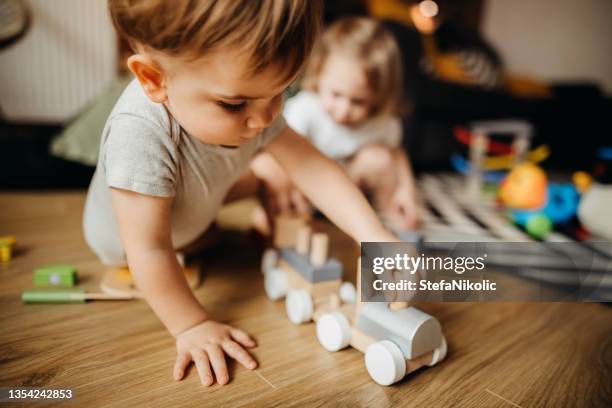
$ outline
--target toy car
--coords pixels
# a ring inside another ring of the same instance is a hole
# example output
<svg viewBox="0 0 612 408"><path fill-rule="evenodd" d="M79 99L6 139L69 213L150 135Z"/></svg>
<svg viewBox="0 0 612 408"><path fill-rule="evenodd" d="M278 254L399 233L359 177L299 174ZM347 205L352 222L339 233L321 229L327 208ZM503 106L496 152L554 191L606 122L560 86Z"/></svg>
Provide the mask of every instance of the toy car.
<svg viewBox="0 0 612 408"><path fill-rule="evenodd" d="M322 313L337 309L343 303L354 303L356 296L355 286L348 282L342 283L342 265L338 260L327 257L328 247L328 235L321 233L312 234L310 228L305 220L299 220L286 218L277 220L277 230L275 248L268 249L264 254L262 260L262 270L264 274L264 286L265 292L269 299L276 300L286 297L286 310L290 321L296 324L304 323L316 318Z"/></svg>
<svg viewBox="0 0 612 408"><path fill-rule="evenodd" d="M319 341L324 348L333 352L338 351L350 345L365 354L366 369L373 380L382 385L390 385L399 381L407 374L425 366L433 366L445 358L447 351L447 344L442 332L440 323L436 318L414 307L410 307L403 303L377 302L379 303L357 303L354 314L337 311L321 315L317 321L316 333Z"/></svg>

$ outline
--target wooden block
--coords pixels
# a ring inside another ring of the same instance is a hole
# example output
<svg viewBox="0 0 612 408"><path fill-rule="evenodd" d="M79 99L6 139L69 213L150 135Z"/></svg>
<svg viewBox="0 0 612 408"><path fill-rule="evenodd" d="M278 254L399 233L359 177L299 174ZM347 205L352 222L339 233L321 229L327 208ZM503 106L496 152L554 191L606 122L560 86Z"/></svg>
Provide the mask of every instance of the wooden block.
<svg viewBox="0 0 612 408"><path fill-rule="evenodd" d="M339 296L335 294L333 295L315 298L313 298L314 305L315 309L323 309L329 311L327 312L335 311L339 309L341 304Z"/></svg>
<svg viewBox="0 0 612 408"><path fill-rule="evenodd" d="M306 255L309 251L311 235L311 229L308 225L303 225L298 231L296 247L297 252L302 255Z"/></svg>
<svg viewBox="0 0 612 408"><path fill-rule="evenodd" d="M328 297L326 296L337 295L339 292L342 281L340 280L333 280L331 281L319 282L311 284L311 288L310 292L313 298Z"/></svg>
<svg viewBox="0 0 612 408"><path fill-rule="evenodd" d="M37 268L34 272L34 285L40 287L74 287L77 281L77 271L75 266L66 264L58 264L56 265L50 265Z"/></svg>
<svg viewBox="0 0 612 408"><path fill-rule="evenodd" d="M393 310L394 311L404 309L408 307L409 305L409 303L404 301L396 301L394 302L390 302L389 305L389 309Z"/></svg>
<svg viewBox="0 0 612 408"><path fill-rule="evenodd" d="M351 338L350 345L364 354L369 345L373 344L376 340L359 330L353 327L351 330Z"/></svg>
<svg viewBox="0 0 612 408"><path fill-rule="evenodd" d="M413 359L406 359L406 373L407 374L429 364L432 360L434 351L431 351Z"/></svg>
<svg viewBox="0 0 612 408"><path fill-rule="evenodd" d="M333 295L338 295L342 280L334 280L322 282L312 283L309 282L287 262L281 259L278 266L286 272L289 279L289 289L306 289L311 295L315 302L319 299L323 299Z"/></svg>
<svg viewBox="0 0 612 408"><path fill-rule="evenodd" d="M292 267L289 263L282 259L280 259L278 265L282 269L287 273L289 286L288 290L295 289L307 289L310 293L312 284L305 279L301 274Z"/></svg>
<svg viewBox="0 0 612 408"><path fill-rule="evenodd" d="M316 233L312 235L311 250L311 254L310 259L312 264L316 266L320 266L324 265L327 260L328 253L329 239L328 235L323 233Z"/></svg>
<svg viewBox="0 0 612 408"><path fill-rule="evenodd" d="M297 235L299 229L307 223L306 218L290 215L281 215L275 219L275 229L274 246L278 248L293 247L296 245Z"/></svg>
<svg viewBox="0 0 612 408"><path fill-rule="evenodd" d="M315 305L315 311L313 315L313 320L316 322L321 316L325 314L339 311L346 316L350 324L352 319L354 305L348 304L341 304L339 296L331 296L314 304Z"/></svg>
<svg viewBox="0 0 612 408"><path fill-rule="evenodd" d="M336 293L336 294L331 295L330 300L330 306L335 309L339 308L342 302L341 301L339 294Z"/></svg>

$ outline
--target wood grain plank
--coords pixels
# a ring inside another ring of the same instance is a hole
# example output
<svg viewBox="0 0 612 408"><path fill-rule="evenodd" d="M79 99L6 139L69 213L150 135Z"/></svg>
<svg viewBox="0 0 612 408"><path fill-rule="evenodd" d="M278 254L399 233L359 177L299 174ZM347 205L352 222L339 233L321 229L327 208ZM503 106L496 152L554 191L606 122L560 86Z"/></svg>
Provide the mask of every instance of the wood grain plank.
<svg viewBox="0 0 612 408"><path fill-rule="evenodd" d="M181 383L170 379L175 352L173 340L143 301L94 302L74 305L23 305L19 299L20 292L32 287L32 269L50 262L73 262L77 267L86 289L95 289L104 269L83 242L80 222L85 193L74 193L0 194L0 233L10 228L25 249L9 264L0 267L0 385L75 388L77 406L107 407L174 406L399 406L512 407L492 392L522 407L549 406L606 407L612 405L612 308L602 304L502 302L496 303L422 303L417 306L439 318L450 347L447 359L437 366L416 371L396 385L384 388L371 381L364 367L364 355L352 348L329 354L317 343L314 324L295 326L286 319L283 302L270 302L264 295L257 248L246 241L216 247L203 255L205 276L195 295L215 317L240 327L256 336L259 345L254 352L260 364L258 371L273 387L253 372L231 363L232 382L225 386L202 387L193 368ZM330 234L332 255L342 260L350 280L354 281L356 248L349 239L327 223L318 223L317 228ZM23 406L41 406L35 402Z"/></svg>

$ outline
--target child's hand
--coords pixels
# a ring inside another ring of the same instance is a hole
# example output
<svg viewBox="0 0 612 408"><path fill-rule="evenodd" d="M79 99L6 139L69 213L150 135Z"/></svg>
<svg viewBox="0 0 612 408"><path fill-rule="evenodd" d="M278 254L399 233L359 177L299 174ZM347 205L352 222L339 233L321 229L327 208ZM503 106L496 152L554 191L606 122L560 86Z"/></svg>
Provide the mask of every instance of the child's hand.
<svg viewBox="0 0 612 408"><path fill-rule="evenodd" d="M267 153L261 153L251 162L251 168L256 177L261 180L263 186L262 197L263 204L267 214L272 221L278 215L283 213L294 212L300 215L305 215L310 213L312 209L308 201L299 190L297 190L282 167Z"/></svg>
<svg viewBox="0 0 612 408"><path fill-rule="evenodd" d="M210 320L208 320L176 335L177 357L174 369L174 380L181 380L190 361L194 362L203 385L208 386L214 382L213 370L219 384L226 384L229 380L228 370L225 358L225 353L239 362L248 369L253 369L257 367L257 363L244 348L257 346L255 342L247 333L231 326Z"/></svg>
<svg viewBox="0 0 612 408"><path fill-rule="evenodd" d="M280 214L293 213L300 215L306 215L312 213L312 208L310 204L300 191L295 188L289 181L285 182L280 180L276 180L271 182L264 180L264 186L261 192L261 196L266 213L273 219Z"/></svg>

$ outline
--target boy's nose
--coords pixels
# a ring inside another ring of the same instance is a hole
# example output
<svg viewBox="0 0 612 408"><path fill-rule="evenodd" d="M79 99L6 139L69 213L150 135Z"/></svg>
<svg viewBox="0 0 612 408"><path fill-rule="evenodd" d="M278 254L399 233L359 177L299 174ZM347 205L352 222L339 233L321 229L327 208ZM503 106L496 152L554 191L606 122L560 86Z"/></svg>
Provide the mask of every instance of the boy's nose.
<svg viewBox="0 0 612 408"><path fill-rule="evenodd" d="M250 116L247 120L247 127L251 129L262 129L268 126L273 121L274 117L274 113L272 109L265 109L258 113Z"/></svg>

